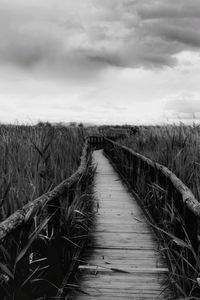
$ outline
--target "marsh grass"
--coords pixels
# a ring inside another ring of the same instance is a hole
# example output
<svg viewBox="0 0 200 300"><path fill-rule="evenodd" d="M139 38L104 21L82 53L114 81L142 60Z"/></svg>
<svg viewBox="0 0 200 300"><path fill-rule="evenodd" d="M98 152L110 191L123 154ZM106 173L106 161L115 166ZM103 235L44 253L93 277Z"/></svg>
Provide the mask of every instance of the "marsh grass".
<svg viewBox="0 0 200 300"><path fill-rule="evenodd" d="M170 271L170 280L174 289L174 294L176 295L177 299L181 298L188 299L199 299L200 293L199 279L200 269L200 261L199 254L200 253L196 252L188 235L185 227L185 223L183 219L178 212L176 208L168 205L163 205L163 198L159 189L158 193L155 193L155 187L151 187L153 188L152 195L148 194L145 199L146 207L149 211L155 222L156 223L150 223L154 230L156 230L159 235L161 243L161 251L167 259L168 266ZM179 227L179 232L182 231L182 236L178 237L176 233L176 228ZM149 207L149 203L151 203L151 207ZM159 201L160 205L157 205Z"/></svg>
<svg viewBox="0 0 200 300"><path fill-rule="evenodd" d="M181 205L175 194L171 193L170 189L160 186L159 181L150 182L145 170L141 174L134 187L139 193L144 206L153 218L154 222L152 226L160 235L162 246L162 251L167 259L170 272L171 284L172 282L177 299L200 299L200 264L199 249L194 249L193 244L188 235L186 227L186 221L179 213L176 207ZM131 148L136 152L141 154L167 167L191 189L197 200L200 200L200 177L199 173L200 163L200 130L199 126L186 126L181 124L180 126L161 126L139 127L138 132L134 135L120 141L122 144Z"/></svg>
<svg viewBox="0 0 200 300"><path fill-rule="evenodd" d="M85 152L85 158L86 164L79 178L55 201L45 204L33 217L32 213L26 217L24 224L9 234L0 246L0 294L2 300L18 300L49 299L53 297L59 299L75 286L69 283L74 265L73 263L78 257L84 246L92 217L92 195L91 188L94 171L91 161L90 153ZM49 124L40 124L40 126L0 126L0 150L2 155L0 159L0 166L3 170L3 174L0 191L1 195L1 219L5 218L29 201L50 190L77 170L80 163L80 156L83 148L85 132L83 128L73 128L53 127Z"/></svg>
<svg viewBox="0 0 200 300"><path fill-rule="evenodd" d="M68 194L64 194L59 201L60 206L56 208L54 214L47 215L43 213L45 207L41 210L42 215L38 214L34 218L30 218L24 226L8 236L5 242L1 246L0 250L1 262L0 267L1 271L0 278L1 283L0 288L1 299L9 300L13 299L18 300L27 299L49 299L53 297L60 299L72 289L77 288L70 281L73 274L74 266L74 261L77 260L83 248L88 235L89 228L92 221L92 199L93 197L91 189L94 171L91 161L88 161L88 166L86 171L73 188L73 199L69 199ZM59 209L59 225L50 223L54 216Z"/></svg>
<svg viewBox="0 0 200 300"><path fill-rule="evenodd" d="M1 221L28 202L51 189L63 180L71 175L78 168L81 153L84 141L84 128L76 128L54 127L47 123L42 124L35 126L1 125L0 128L0 170L1 174L0 183L0 221Z"/></svg>
<svg viewBox="0 0 200 300"><path fill-rule="evenodd" d="M71 266L74 260L78 259L87 238L90 225L92 221L92 194L89 182L84 194L77 190L74 200L70 206L67 206L67 202L62 208L62 218L61 225L57 233L53 230L49 233L48 224L51 216L46 218L36 226L31 227L28 233L28 238L23 241L22 236L18 242L13 236L13 239L7 243L8 249L1 245L1 262L0 266L1 272L1 285L0 290L2 299L14 299L18 300L25 299L48 299L56 296L56 299L60 299L63 294L67 294L70 290L77 287L70 285L71 276L67 276L70 270L72 274ZM15 256L9 250L9 243L15 242ZM21 234L25 233L21 231Z"/></svg>
<svg viewBox="0 0 200 300"><path fill-rule="evenodd" d="M197 199L200 199L200 127L196 125L191 126L187 126L183 124L178 125L156 126L139 126L137 132L134 136L130 136L120 141L122 144L129 147L135 151L167 167L190 188Z"/></svg>

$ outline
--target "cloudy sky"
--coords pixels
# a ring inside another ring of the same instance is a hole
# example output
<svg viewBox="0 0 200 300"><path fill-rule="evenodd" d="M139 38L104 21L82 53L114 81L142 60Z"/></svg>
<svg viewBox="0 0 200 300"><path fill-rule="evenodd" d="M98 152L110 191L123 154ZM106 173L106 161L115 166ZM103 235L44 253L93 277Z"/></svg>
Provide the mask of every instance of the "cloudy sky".
<svg viewBox="0 0 200 300"><path fill-rule="evenodd" d="M69 121L103 123L149 123L172 122L176 120L192 121L200 119L200 0L53 0L0 0L0 122L35 122L39 120L56 122L61 121Z"/></svg>

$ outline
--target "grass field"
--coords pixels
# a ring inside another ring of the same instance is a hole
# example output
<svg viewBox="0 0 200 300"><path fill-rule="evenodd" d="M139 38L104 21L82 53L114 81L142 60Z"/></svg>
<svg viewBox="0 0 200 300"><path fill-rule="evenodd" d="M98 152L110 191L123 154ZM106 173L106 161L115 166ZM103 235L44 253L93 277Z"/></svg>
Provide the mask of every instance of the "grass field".
<svg viewBox="0 0 200 300"><path fill-rule="evenodd" d="M93 173L90 157L85 151L84 159L80 160L85 140L85 128L53 126L47 123L34 126L0 125L0 170L1 174L0 191L0 222L28 202L49 191L76 172L82 160L86 162L80 177L57 198L43 207L42 210L36 210L35 214L28 216L21 226L6 236L0 246L0 293L3 300L12 299L18 300L27 299L49 299L49 297L61 297L68 285L65 277L77 257L83 248L91 220L92 197L91 188ZM64 279L65 285L61 285Z"/></svg>
<svg viewBox="0 0 200 300"><path fill-rule="evenodd" d="M0 125L0 189L0 221L4 219L20 207L51 189L63 180L71 175L78 167L84 140L84 129L80 128L53 127L49 123L35 126Z"/></svg>
<svg viewBox="0 0 200 300"><path fill-rule="evenodd" d="M192 191L198 200L200 197L200 128L196 126L173 125L165 126L142 126L133 128L132 133L128 126L116 128L107 126L102 128L64 127L41 123L35 126L1 125L0 130L0 222L28 202L49 191L76 171L80 163L80 158L84 143L84 139L87 134L96 135L113 135L115 140L119 137L118 142L131 148L135 151L148 157L154 161L166 166L176 174ZM94 170L90 162L88 166L88 174L61 198L54 206L60 205L59 228L54 225L51 229L51 221L52 215L48 210L48 215L42 216L38 213L24 234L23 229L0 246L0 268L3 274L0 278L4 283L0 285L0 293L5 294L4 299L11 299L20 300L31 292L34 299L46 299L42 298L48 290L48 295L57 295L62 296L64 287L61 283L72 262L77 258L84 244L92 218L92 198L91 187ZM146 206L152 211L158 226L167 237L164 248L171 264L172 277L178 296L190 299L200 291L196 280L200 271L200 262L186 234L183 240L177 239L173 226L180 226L184 232L184 222L177 212L164 204L166 191L160 188L157 183L145 183L146 177L142 176L137 189L143 192ZM191 267L189 256L194 258L196 265ZM122 164L126 163L121 156ZM166 220L162 217L166 215Z"/></svg>
<svg viewBox="0 0 200 300"><path fill-rule="evenodd" d="M154 161L166 166L178 176L193 192L197 199L200 199L200 131L200 127L196 126L174 125L170 125L166 126L142 126L138 127L138 132L132 136L128 136L119 142L131 148L135 151L146 156Z"/></svg>
<svg viewBox="0 0 200 300"><path fill-rule="evenodd" d="M200 246L195 247L188 234L199 232L199 225L195 230L195 226L188 230L186 223L192 222L195 215L187 217L181 213L184 206L183 202L180 202L174 193L171 206L170 201L166 201L170 193L166 186L165 188L159 185L159 181L146 183L147 178L144 170L144 176L138 181L136 189L143 201L144 206L148 209L155 222L154 228L163 236L162 251L166 255L170 270L171 280L173 284L177 298L186 299L199 299L199 284L198 280L200 269L200 264L198 248ZM200 130L199 126L175 126L161 126L139 127L137 133L132 136L128 136L119 142L131 148L136 152L140 153L154 161L166 166L191 189L198 202L200 198Z"/></svg>

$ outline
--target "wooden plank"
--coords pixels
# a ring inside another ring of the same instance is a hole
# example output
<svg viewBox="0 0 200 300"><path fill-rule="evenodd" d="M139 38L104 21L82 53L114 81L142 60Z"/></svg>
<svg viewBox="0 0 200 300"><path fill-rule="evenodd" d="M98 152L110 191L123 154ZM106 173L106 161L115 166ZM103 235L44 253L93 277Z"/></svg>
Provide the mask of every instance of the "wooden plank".
<svg viewBox="0 0 200 300"><path fill-rule="evenodd" d="M106 267L105 266L93 265L80 265L79 268L80 271L86 271L90 273L95 272L95 274L101 272L111 273L114 272L123 272L131 274L136 273L142 273L144 276L144 273L150 274L161 273L168 273L168 270L169 269L160 267L161 268L156 267L152 268L148 267L144 268L138 267L132 268L128 268L125 266L121 268L114 268L111 266L110 265ZM132 276L131 279L132 281Z"/></svg>
<svg viewBox="0 0 200 300"><path fill-rule="evenodd" d="M109 248L140 249L155 249L155 243L152 237L149 233L142 233L144 234L136 233L129 233L119 232L115 234L108 232L95 232L90 234L90 238L89 247L102 248Z"/></svg>
<svg viewBox="0 0 200 300"><path fill-rule="evenodd" d="M68 299L83 300L97 299L101 300L128 299L173 299L168 284L167 278L168 270L162 256L158 253L158 244L151 228L147 223L143 213L140 208L118 176L113 168L101 151L94 151L93 156L94 162L97 163L97 171L95 177L95 208L96 214L94 220L94 226L89 235L88 248L80 261L79 272L79 276L77 273L77 284L80 284L80 291L73 291Z"/></svg>
<svg viewBox="0 0 200 300"><path fill-rule="evenodd" d="M133 261L134 259L138 260L139 259L148 259L152 260L154 257L156 261L160 260L162 258L159 254L158 256L159 253L155 251L153 252L150 250L144 250L143 253L142 257L141 255L141 250L128 250L130 249L124 250L126 249L120 250L113 250L105 249L101 250L96 248L97 249L91 250L87 249L86 253L85 251L84 257L93 256L99 258L97 257L102 257L102 259L111 259L122 260L124 263L125 258L129 259Z"/></svg>
<svg viewBox="0 0 200 300"><path fill-rule="evenodd" d="M107 295L101 295L95 296L95 299L102 300L134 300L132 299L139 300L143 300L148 299L146 300L152 299L156 300L163 299L163 295L160 296L162 297L157 297L157 294L156 297L150 295L150 292L146 295L143 294L141 297L141 293L137 294L134 294L134 298L133 299L133 294L124 296L118 295L111 296L106 294ZM94 300L94 297L89 295L85 295L80 293L81 294L75 294L70 296L69 295L67 299L73 299L75 298L77 300ZM165 299L173 299L171 298L167 298L167 296L166 295Z"/></svg>
<svg viewBox="0 0 200 300"><path fill-rule="evenodd" d="M89 261L91 265L106 266L110 267L123 268L121 269L126 268L126 270L128 265L130 269L135 268L139 268L143 267L145 268L166 267L166 263L165 265L163 259L160 255L155 255L155 251L153 254L151 250L147 250L143 251L143 255L141 257L141 250L129 250L121 249L123 250L117 249L88 249L84 255L82 259L82 261L86 263L87 265L88 261Z"/></svg>

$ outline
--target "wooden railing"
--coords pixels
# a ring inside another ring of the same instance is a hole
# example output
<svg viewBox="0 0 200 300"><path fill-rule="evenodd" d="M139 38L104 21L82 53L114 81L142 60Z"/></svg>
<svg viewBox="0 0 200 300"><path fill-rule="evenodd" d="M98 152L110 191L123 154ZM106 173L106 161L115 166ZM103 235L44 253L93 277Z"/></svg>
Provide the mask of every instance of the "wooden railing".
<svg viewBox="0 0 200 300"><path fill-rule="evenodd" d="M162 224L162 222L168 222L169 227L173 225L173 230L176 236L183 238L185 235L183 231L182 224L179 224L178 219L175 219L175 210L179 215L194 249L197 251L199 243L198 241L200 213L200 204L194 196L189 188L171 171L166 167L155 162L136 152L109 139L104 138L104 151L120 172L144 202L143 203L149 210L155 219Z"/></svg>
<svg viewBox="0 0 200 300"><path fill-rule="evenodd" d="M117 134L116 135L110 136L89 136L88 139L90 146L91 149L94 150L100 149L104 148L104 143L105 139L109 139L110 140L115 141L122 138L126 137L125 135Z"/></svg>
<svg viewBox="0 0 200 300"><path fill-rule="evenodd" d="M3 299L13 299L17 300L26 299L32 299L32 295L39 297L42 295L56 295L55 290L55 286L60 286L63 278L70 268L70 256L73 251L75 253L81 247L77 243L72 243L67 239L70 222L70 210L74 202L81 198L84 201L83 193L87 193L87 189L92 177L91 172L89 140L86 140L83 150L80 165L77 171L69 178L65 180L57 186L51 191L30 202L13 214L0 224L0 294ZM44 275L45 268L48 268L48 274Z"/></svg>
<svg viewBox="0 0 200 300"><path fill-rule="evenodd" d="M200 217L200 204L194 196L190 189L172 172L168 168L153 161L140 154L105 137L100 142L98 140L98 148L100 143L105 153L106 154L122 176L137 195L141 205L149 213L157 227L160 228L166 239L171 235L171 246L173 253L182 253L183 259L181 263L184 264L183 260L188 261L187 270L189 274L194 273L195 267L197 275L200 265L197 266L199 246L199 237L200 229L199 225ZM197 254L196 258L193 250ZM188 268L188 264L192 266ZM179 240L180 245L177 244ZM186 242L185 244L180 242ZM177 260L179 259L177 255Z"/></svg>
<svg viewBox="0 0 200 300"><path fill-rule="evenodd" d="M92 136L88 137L88 139L91 149L96 150L94 149L99 149L103 148L104 138L103 136Z"/></svg>
<svg viewBox="0 0 200 300"><path fill-rule="evenodd" d="M63 275L69 268L69 262L65 256L66 247L70 249L70 244L60 240L59 234L67 230L66 225L67 219L66 215L76 198L84 193L87 188L87 183L90 177L89 170L89 159L91 150L103 148L106 154L131 187L139 196L142 206L149 211L151 215L160 228L163 228L177 237L184 241L188 237L196 253L198 253L199 241L198 242L200 211L200 204L186 185L179 179L167 168L141 155L126 147L122 146L108 138L100 136L92 136L87 139L84 147L80 165L78 169L72 176L61 183L51 191L32 201L16 212L0 224L0 268L3 272L0 276L0 281L4 282L0 290L0 294L6 293L3 289L7 288L7 292L10 293L8 281L9 282L18 277L22 280L16 284L16 281L11 287L16 289L15 294L15 299L29 299L30 286L26 281L29 277L37 282L35 286L38 290L45 289L44 280L39 286L37 281L34 275L43 267L49 264L48 274L56 274L57 282L53 282L54 285L59 284ZM192 266L195 266L194 257L189 250L186 254ZM41 259L45 259L46 254L47 263L41 265ZM37 239L40 233L44 241ZM44 279L50 281L48 277ZM46 236L43 235L45 230ZM71 250L75 251L76 247Z"/></svg>
<svg viewBox="0 0 200 300"><path fill-rule="evenodd" d="M163 251L168 261L173 285L178 297L180 294L175 283L177 280L180 288L190 295L193 291L199 295L199 287L196 280L200 271L199 254L199 235L200 229L199 225L200 217L200 204L194 196L189 188L172 172L168 168L145 157L124 146L122 146L110 139L104 138L103 144L105 153L125 180L135 193L137 199L144 209L151 224L156 231L163 245Z"/></svg>

